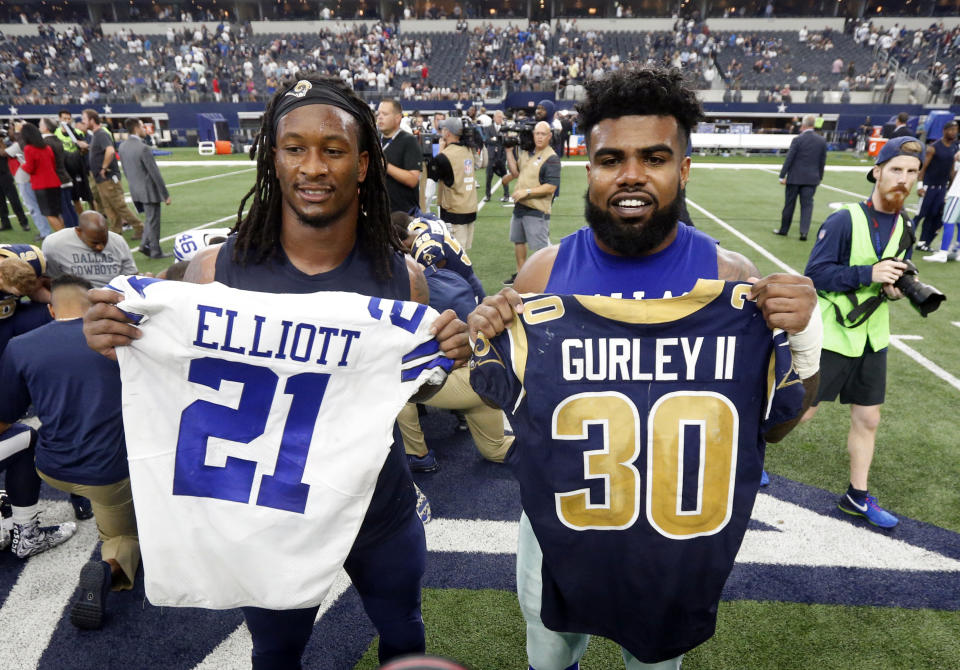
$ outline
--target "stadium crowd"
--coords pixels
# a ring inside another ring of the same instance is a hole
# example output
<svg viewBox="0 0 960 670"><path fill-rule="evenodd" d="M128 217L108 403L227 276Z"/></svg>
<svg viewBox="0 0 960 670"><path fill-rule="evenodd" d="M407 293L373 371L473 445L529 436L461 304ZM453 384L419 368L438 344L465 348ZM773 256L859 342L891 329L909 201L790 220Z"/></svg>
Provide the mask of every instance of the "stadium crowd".
<svg viewBox="0 0 960 670"><path fill-rule="evenodd" d="M624 33L580 29L575 19L512 25L468 28L464 20L453 34L400 33L398 24L380 22L343 32L325 30L315 34L254 34L250 23L221 22L215 29L169 26L163 35L138 35L126 30L105 36L99 27L86 24L59 32L39 23L37 36L13 36L0 40L0 100L4 104L104 104L122 101L216 102L266 101L283 82L295 79L300 71L319 71L340 76L361 94L394 95L406 101L490 98L515 90L554 91L559 95L628 61L680 68L703 88L726 86L730 90L761 89L761 99L779 101L802 89L818 100L826 90L861 91L892 85L900 66L928 79L931 99L952 100L960 68L960 28L948 30L938 23L914 32L896 28L883 33L868 20L845 31L817 30L749 32L712 32L704 21L676 18L673 31ZM434 39L444 40L438 49Z"/></svg>

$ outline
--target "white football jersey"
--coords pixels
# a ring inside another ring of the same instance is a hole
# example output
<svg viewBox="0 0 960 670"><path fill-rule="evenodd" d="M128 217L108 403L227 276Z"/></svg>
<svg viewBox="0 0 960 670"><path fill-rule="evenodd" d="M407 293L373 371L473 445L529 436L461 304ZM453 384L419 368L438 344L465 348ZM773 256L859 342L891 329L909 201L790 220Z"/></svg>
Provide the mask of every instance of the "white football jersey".
<svg viewBox="0 0 960 670"><path fill-rule="evenodd" d="M125 295L119 307L141 326L143 337L117 350L123 385L123 411L130 471L144 565L146 593L152 604L220 609L253 606L275 609L303 608L321 603L353 544L392 442L392 428L399 410L424 381L440 382L454 362L444 356L428 330L438 314L425 305L337 292L288 295L242 291L217 283L201 285L122 275L107 286Z"/></svg>
<svg viewBox="0 0 960 670"><path fill-rule="evenodd" d="M231 233L231 228L214 228L188 231L176 235L174 242L174 255L178 261L190 261L201 250L213 244L223 242L217 238L225 238Z"/></svg>

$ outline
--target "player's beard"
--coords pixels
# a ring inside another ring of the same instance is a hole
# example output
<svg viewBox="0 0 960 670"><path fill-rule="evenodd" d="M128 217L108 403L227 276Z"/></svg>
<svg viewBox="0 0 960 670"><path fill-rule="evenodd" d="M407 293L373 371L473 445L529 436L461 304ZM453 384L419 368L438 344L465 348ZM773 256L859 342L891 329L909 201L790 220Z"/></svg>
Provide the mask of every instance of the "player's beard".
<svg viewBox="0 0 960 670"><path fill-rule="evenodd" d="M909 192L898 187L896 188L881 194L885 211L892 212L899 211L902 209Z"/></svg>
<svg viewBox="0 0 960 670"><path fill-rule="evenodd" d="M638 256L647 254L659 246L666 239L676 226L682 210L682 203L678 195L665 207L659 208L652 214L649 220L642 224L632 224L620 223L608 212L593 204L590 199L589 187L585 196L585 218L598 239L616 252L625 256Z"/></svg>

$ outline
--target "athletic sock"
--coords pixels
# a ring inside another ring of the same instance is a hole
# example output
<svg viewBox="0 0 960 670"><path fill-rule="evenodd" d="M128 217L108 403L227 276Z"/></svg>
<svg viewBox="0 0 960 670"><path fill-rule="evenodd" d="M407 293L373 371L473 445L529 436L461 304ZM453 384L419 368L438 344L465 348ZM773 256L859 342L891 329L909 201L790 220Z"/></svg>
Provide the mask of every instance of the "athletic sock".
<svg viewBox="0 0 960 670"><path fill-rule="evenodd" d="M956 224L952 223L944 223L940 249L944 251L949 251L954 235Z"/></svg>
<svg viewBox="0 0 960 670"><path fill-rule="evenodd" d="M38 518L39 510L39 503L35 503L34 505L23 507L11 506L13 522L22 526L29 524Z"/></svg>
<svg viewBox="0 0 960 670"><path fill-rule="evenodd" d="M866 500L868 494L868 490L861 490L857 489L851 484L850 484L847 491L847 495L855 502L858 504L864 504Z"/></svg>

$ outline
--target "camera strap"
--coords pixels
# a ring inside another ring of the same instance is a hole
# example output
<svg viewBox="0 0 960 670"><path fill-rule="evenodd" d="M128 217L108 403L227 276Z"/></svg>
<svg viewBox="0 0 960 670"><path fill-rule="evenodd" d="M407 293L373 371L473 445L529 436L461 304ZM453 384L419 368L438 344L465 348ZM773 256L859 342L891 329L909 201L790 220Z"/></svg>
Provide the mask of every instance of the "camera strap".
<svg viewBox="0 0 960 670"><path fill-rule="evenodd" d="M880 293L867 299L863 303L859 303L855 291L850 291L844 294L855 307L844 317L841 312L839 306L833 303L836 321L842 326L848 328L856 328L863 324L888 298L881 288ZM899 246L893 258L900 258L915 243L915 236L909 220L904 214L900 213L904 225L902 231Z"/></svg>

